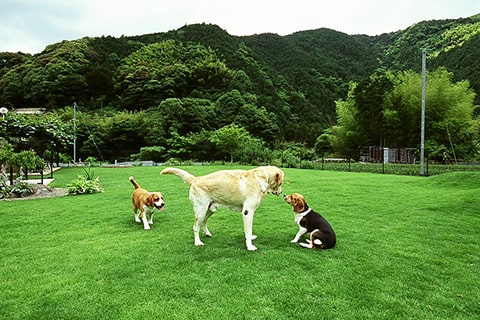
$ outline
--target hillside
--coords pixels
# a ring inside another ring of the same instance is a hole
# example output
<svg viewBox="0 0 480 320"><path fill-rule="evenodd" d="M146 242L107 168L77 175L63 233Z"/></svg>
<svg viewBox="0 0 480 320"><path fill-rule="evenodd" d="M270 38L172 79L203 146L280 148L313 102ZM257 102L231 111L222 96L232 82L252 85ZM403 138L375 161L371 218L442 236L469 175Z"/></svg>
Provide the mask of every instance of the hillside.
<svg viewBox="0 0 480 320"><path fill-rule="evenodd" d="M0 71L0 104L9 108L32 107L45 107L51 111L70 105L75 101L85 110L95 110L101 107L116 110L137 110L156 107L167 98L203 98L213 103L235 90L240 93L242 99L257 110L265 110L274 127L279 127L279 139L312 142L326 128L336 122L335 101L346 96L349 81L361 81L378 70L402 71L410 69L421 71L421 48L426 47L428 54L427 67L431 70L443 66L454 73L455 81L468 80L477 93L476 104L480 103L480 66L477 61L480 54L480 21L478 15L466 19L422 21L404 30L377 36L351 35L328 29L302 31L289 35L263 34L240 37L230 35L218 26L205 24L188 25L168 32L118 38L110 37L85 38L48 45L44 51L33 56L21 53L0 53L0 60L6 64ZM308 118L308 127L301 122Z"/></svg>

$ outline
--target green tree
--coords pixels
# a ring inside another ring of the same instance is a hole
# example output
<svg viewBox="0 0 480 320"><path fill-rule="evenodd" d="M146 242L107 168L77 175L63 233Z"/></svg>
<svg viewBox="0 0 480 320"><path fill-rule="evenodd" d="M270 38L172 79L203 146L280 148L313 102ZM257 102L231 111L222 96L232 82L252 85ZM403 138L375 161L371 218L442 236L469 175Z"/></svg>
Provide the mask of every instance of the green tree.
<svg viewBox="0 0 480 320"><path fill-rule="evenodd" d="M337 110L338 124L332 127L334 138L333 143L336 151L342 151L356 149L361 146L383 141L381 145L395 147L418 147L420 142L420 116L422 79L420 74L411 71L401 73L390 79L383 79L379 85L378 78L370 78L359 90L356 84L351 85L347 99L337 101ZM473 117L475 93L470 89L468 81L452 82L453 74L442 68L427 73L426 110L426 136L430 146L436 146L428 151L430 156L437 157L444 151L451 151L456 150L456 155L467 159L472 157L476 152L475 144L478 140L478 131L476 131L476 122ZM374 88L366 91L365 88Z"/></svg>
<svg viewBox="0 0 480 320"><path fill-rule="evenodd" d="M203 130L208 130L214 126L211 120L215 118L212 103L208 100L204 99L188 98L181 99L175 98L168 98L160 103L156 110L158 112L162 115L163 119L161 124L166 132L171 132L175 131L181 135L185 135L191 132L199 132Z"/></svg>
<svg viewBox="0 0 480 320"><path fill-rule="evenodd" d="M118 79L118 93L124 98L117 103L122 107L130 109L143 109L157 105L163 100L169 98L197 97L201 96L204 98L212 96L228 86L233 76L233 72L219 59L214 51L201 45L189 44L185 45L172 39L144 46L124 59L124 64L119 68Z"/></svg>
<svg viewBox="0 0 480 320"><path fill-rule="evenodd" d="M12 154L9 161L11 165L19 169L22 168L27 177L29 170L42 170L45 166L45 162L32 150L24 150L20 152Z"/></svg>
<svg viewBox="0 0 480 320"><path fill-rule="evenodd" d="M274 141L281 131L277 123L277 117L273 112L269 112L263 107L258 107L257 104L256 96L249 94L242 95L238 90L235 89L223 94L215 103L215 113L219 126L223 126L234 123L244 128L251 134L266 141Z"/></svg>
<svg viewBox="0 0 480 320"><path fill-rule="evenodd" d="M475 144L478 138L478 134L475 129L475 122L473 117L475 93L470 89L468 81L453 82L453 74L442 67L435 71L427 73L426 106L425 129L426 139L430 141L429 145L438 147L428 150L429 156L440 158L443 152L452 153L456 148L456 155L463 158L471 158L475 153ZM395 88L388 96L383 112L386 125L390 129L389 138L389 145L406 147L419 145L420 137L421 89L421 76L414 72L410 71L401 73L397 76Z"/></svg>
<svg viewBox="0 0 480 320"><path fill-rule="evenodd" d="M51 110L70 105L75 101L86 101L88 92L87 83L85 79L85 75L89 62L88 57L89 51L88 42L88 38L71 41L65 41L49 46L43 51L41 55L35 56L23 64L20 69L23 79L24 97L28 106L44 106Z"/></svg>
<svg viewBox="0 0 480 320"><path fill-rule="evenodd" d="M124 159L129 159L130 155L134 153L138 153L141 147L145 145L144 138L144 130L149 129L144 126L143 118L141 114L134 112L123 112L115 114L113 117L106 118L106 134L102 152L105 159L110 161Z"/></svg>
<svg viewBox="0 0 480 320"><path fill-rule="evenodd" d="M262 139L255 138L248 135L242 143L242 148L237 150L239 151L235 153L238 161L242 163L256 165L260 165L266 163L271 163L273 156L273 152L266 144Z"/></svg>
<svg viewBox="0 0 480 320"><path fill-rule="evenodd" d="M153 161L158 162L166 160L166 150L164 147L156 146L147 146L149 147L144 147L140 148L140 152L138 154L134 154L131 156L132 160L137 161L146 161L150 160Z"/></svg>
<svg viewBox="0 0 480 320"><path fill-rule="evenodd" d="M8 166L11 159L12 155L14 152L13 147L10 143L0 140L0 174L5 173L5 168Z"/></svg>
<svg viewBox="0 0 480 320"><path fill-rule="evenodd" d="M144 138L149 129L145 124L146 117L143 112L133 112L125 111L107 115L77 113L78 119L78 125L77 132L79 151L79 159L85 159L89 157L98 157L104 160L110 161L119 160L125 160L129 159L131 154L139 153L141 147L146 145Z"/></svg>
<svg viewBox="0 0 480 320"><path fill-rule="evenodd" d="M23 76L16 70L11 70L4 76L0 80L0 101L3 106L10 108L21 107L25 107Z"/></svg>
<svg viewBox="0 0 480 320"><path fill-rule="evenodd" d="M40 156L44 156L47 150L55 153L60 152L64 152L67 147L70 147L73 141L73 132L71 124L64 123L54 114L48 114L37 116L33 116L9 113L6 117L0 120L1 127L0 132L0 138L3 138L14 146L15 151L27 150L32 149Z"/></svg>
<svg viewBox="0 0 480 320"><path fill-rule="evenodd" d="M109 127L110 121L108 121L108 117L95 114L85 114L82 112L77 112L77 133L78 157L80 159L86 159L89 157L95 157L101 159L102 161L106 160L103 153L108 150L110 145L109 138ZM107 156L108 152L104 154Z"/></svg>
<svg viewBox="0 0 480 320"><path fill-rule="evenodd" d="M211 136L210 141L218 147L221 151L226 153L230 155L230 162L234 162L234 155L241 153L245 142L250 136L248 132L243 128L235 124L230 124L219 129L213 132Z"/></svg>
<svg viewBox="0 0 480 320"><path fill-rule="evenodd" d="M383 75L375 74L365 80L360 82L355 88L353 93L355 104L357 110L356 119L358 125L357 129L364 145L375 145L384 146L385 142L385 131L382 112L384 107L384 98L393 88L393 83L388 75Z"/></svg>
<svg viewBox="0 0 480 320"><path fill-rule="evenodd" d="M166 125L166 121L169 119L162 114L161 107L153 107L142 111L143 122L146 129L144 138L146 146L165 146L165 142L167 138L168 129L168 125Z"/></svg>
<svg viewBox="0 0 480 320"><path fill-rule="evenodd" d="M363 138L360 134L358 128L358 110L355 105L354 92L357 84L351 81L348 95L346 99L337 101L336 103L337 125L332 126L333 142L332 142L334 150L340 154L346 154L349 150L354 149L358 150L358 147L363 146Z"/></svg>
<svg viewBox="0 0 480 320"><path fill-rule="evenodd" d="M179 134L174 130L171 134L170 138L166 140L167 145L166 156L167 159L172 158L189 159L193 158L191 156L195 143L195 140L192 135L183 136Z"/></svg>
<svg viewBox="0 0 480 320"><path fill-rule="evenodd" d="M247 103L239 91L235 89L227 92L220 96L215 103L215 112L219 127L225 126L235 121L235 117L240 113L240 108Z"/></svg>
<svg viewBox="0 0 480 320"><path fill-rule="evenodd" d="M324 133L317 137L314 148L316 154L322 157L326 156L334 151L333 146L333 142L334 136L333 138L332 128L329 128L324 131Z"/></svg>

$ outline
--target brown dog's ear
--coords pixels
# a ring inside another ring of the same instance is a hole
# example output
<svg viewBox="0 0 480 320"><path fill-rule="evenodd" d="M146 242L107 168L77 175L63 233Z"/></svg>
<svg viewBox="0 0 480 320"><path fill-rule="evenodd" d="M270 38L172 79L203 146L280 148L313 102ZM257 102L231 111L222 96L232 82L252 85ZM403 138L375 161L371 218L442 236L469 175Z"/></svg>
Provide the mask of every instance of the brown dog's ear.
<svg viewBox="0 0 480 320"><path fill-rule="evenodd" d="M155 204L155 196L154 194L150 194L147 196L147 200L146 202L148 206L153 207Z"/></svg>
<svg viewBox="0 0 480 320"><path fill-rule="evenodd" d="M304 211L305 207L305 205L303 201L299 199L297 199L297 203L296 201L294 208L293 206L293 211L297 212L301 212Z"/></svg>
<svg viewBox="0 0 480 320"><path fill-rule="evenodd" d="M303 198L301 197L295 196L294 199L294 203L293 210L298 213L303 212L305 209L305 202Z"/></svg>

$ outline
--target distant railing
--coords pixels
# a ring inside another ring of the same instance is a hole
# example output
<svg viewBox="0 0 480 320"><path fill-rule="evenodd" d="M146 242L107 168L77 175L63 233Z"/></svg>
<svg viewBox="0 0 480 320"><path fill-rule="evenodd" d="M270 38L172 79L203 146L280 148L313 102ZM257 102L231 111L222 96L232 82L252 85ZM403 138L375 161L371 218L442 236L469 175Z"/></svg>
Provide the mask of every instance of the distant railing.
<svg viewBox="0 0 480 320"><path fill-rule="evenodd" d="M386 174L409 175L415 176L420 175L420 164L418 163L411 164L389 163L372 163L360 162L348 159L335 158L335 162L330 158L324 158L317 161L301 161L298 166L299 168L335 171L358 172L362 172ZM424 176L430 176L449 172L466 171L473 171L480 172L480 164L476 163L467 163L455 165L450 164L450 165L430 161L426 158L425 165L426 163Z"/></svg>
<svg viewBox="0 0 480 320"><path fill-rule="evenodd" d="M50 165L46 165L43 170L39 171L25 170L21 169L16 171L13 166L9 168L9 172L8 179L11 185L13 185L13 182L16 180L26 181L30 183L40 184L44 184L45 179L53 179L54 175L54 170Z"/></svg>

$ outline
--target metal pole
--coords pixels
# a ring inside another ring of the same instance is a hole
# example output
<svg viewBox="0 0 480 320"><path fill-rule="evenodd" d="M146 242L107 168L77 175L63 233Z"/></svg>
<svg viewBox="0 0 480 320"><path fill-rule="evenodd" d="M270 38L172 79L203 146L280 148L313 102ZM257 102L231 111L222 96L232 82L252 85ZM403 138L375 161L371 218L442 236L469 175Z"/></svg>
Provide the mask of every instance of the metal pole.
<svg viewBox="0 0 480 320"><path fill-rule="evenodd" d="M77 105L75 101L74 103L74 133L73 150L73 162L76 163L76 115Z"/></svg>
<svg viewBox="0 0 480 320"><path fill-rule="evenodd" d="M425 153L424 149L425 145L425 108L426 86L426 48L422 48L422 90L421 113L421 143L420 166L420 175L424 176L424 169Z"/></svg>

